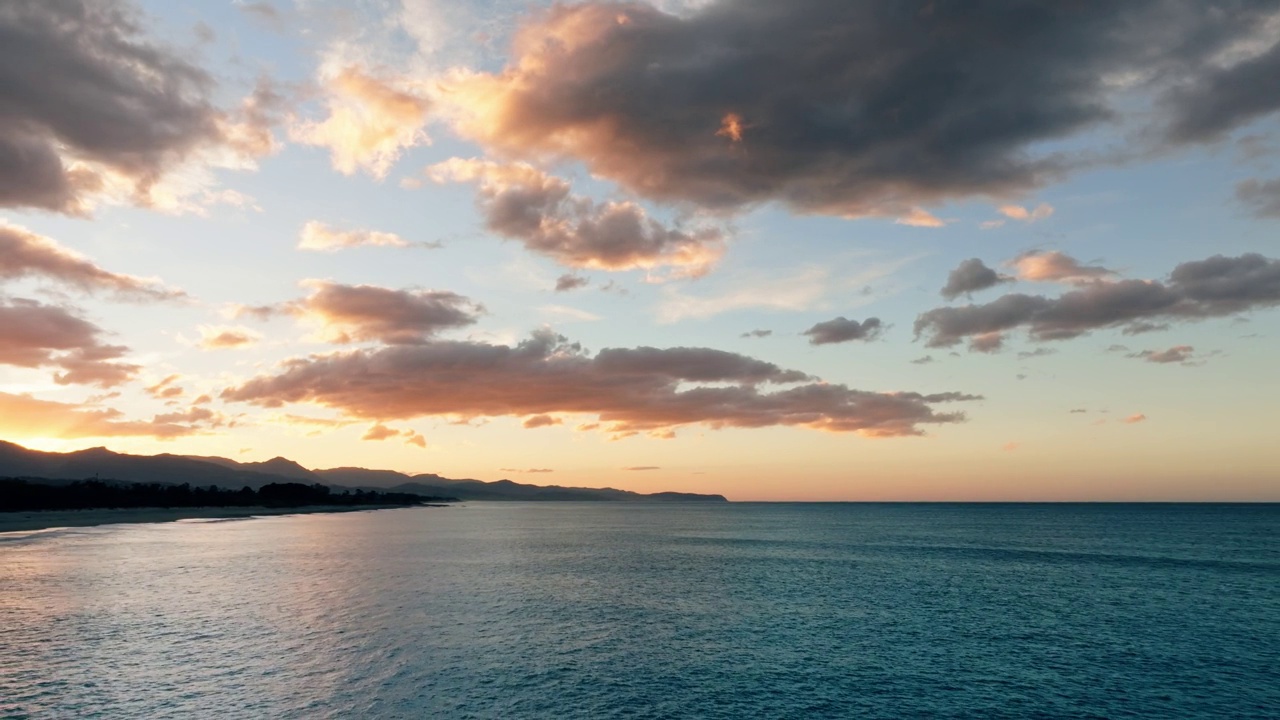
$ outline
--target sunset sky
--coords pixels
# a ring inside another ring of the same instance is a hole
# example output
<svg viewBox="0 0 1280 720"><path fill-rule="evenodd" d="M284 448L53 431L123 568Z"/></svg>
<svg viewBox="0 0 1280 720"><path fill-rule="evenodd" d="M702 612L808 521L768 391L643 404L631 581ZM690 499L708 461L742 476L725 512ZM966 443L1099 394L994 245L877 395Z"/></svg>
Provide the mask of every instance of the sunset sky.
<svg viewBox="0 0 1280 720"><path fill-rule="evenodd" d="M119 452L218 455L249 462L283 455L312 468L359 466L518 482L721 493L735 500L1280 500L1280 378L1280 2L1137 0L1121 3L761 0L561 4L445 0L133 2L13 0L0 4L0 439L55 452L104 445Z"/></svg>

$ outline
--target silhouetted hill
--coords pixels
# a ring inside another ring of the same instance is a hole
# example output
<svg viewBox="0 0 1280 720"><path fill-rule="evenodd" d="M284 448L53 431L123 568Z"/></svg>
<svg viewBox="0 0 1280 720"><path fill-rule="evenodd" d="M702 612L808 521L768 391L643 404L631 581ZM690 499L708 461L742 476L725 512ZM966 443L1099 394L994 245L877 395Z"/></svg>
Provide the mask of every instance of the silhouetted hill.
<svg viewBox="0 0 1280 720"><path fill-rule="evenodd" d="M215 456L183 456L189 459L212 463L231 469L253 472L305 481L309 483L321 482L326 479L291 460L281 457L275 457L268 461L243 463L227 458Z"/></svg>
<svg viewBox="0 0 1280 720"><path fill-rule="evenodd" d="M346 467L311 471L286 458L278 457L264 462L242 463L224 457L201 457L172 455L140 456L117 453L101 447L69 453L51 453L32 450L0 440L0 476L76 480L96 478L129 483L188 484L201 487L213 486L237 490L246 486L256 489L272 483L306 482L327 484L338 490L349 488L379 489L433 496L455 497L464 500L518 500L631 501L641 500L686 501L692 500L726 502L724 496L668 492L647 495L618 489L527 485L505 479L491 482L469 479L451 479L428 473L412 476L394 471Z"/></svg>
<svg viewBox="0 0 1280 720"><path fill-rule="evenodd" d="M74 479L81 480L95 477L125 482L175 484L188 483L194 486L210 486L237 489L247 486L256 489L268 484L295 481L298 477L245 470L243 464L231 467L214 462L167 454L152 456L139 456L117 453L101 447L68 453L51 453L31 450L12 443L0 441L0 476ZM307 478L314 482L318 478Z"/></svg>
<svg viewBox="0 0 1280 720"><path fill-rule="evenodd" d="M618 501L650 500L669 501L682 501L699 500L725 502L724 496L673 492L656 493L647 495L610 488L589 488L527 485L505 479L489 482L472 479L452 479L429 473L412 476L394 471L347 467L312 471L325 481L354 487L381 488L404 492L454 496L464 500L475 500Z"/></svg>
<svg viewBox="0 0 1280 720"><path fill-rule="evenodd" d="M320 469L312 471L316 476L327 482L351 486L389 487L411 481L412 476L399 472L387 470L380 470L352 467L340 467L329 469Z"/></svg>

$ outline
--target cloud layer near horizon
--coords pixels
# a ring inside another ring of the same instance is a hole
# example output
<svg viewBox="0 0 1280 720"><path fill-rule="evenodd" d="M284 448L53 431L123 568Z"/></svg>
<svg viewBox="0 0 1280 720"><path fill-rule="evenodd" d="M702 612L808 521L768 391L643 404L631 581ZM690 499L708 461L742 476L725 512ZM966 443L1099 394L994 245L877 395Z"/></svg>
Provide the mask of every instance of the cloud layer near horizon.
<svg viewBox="0 0 1280 720"><path fill-rule="evenodd" d="M594 414L606 431L619 436L639 432L661 433L689 424L723 427L796 426L875 437L922 435L922 425L963 421L963 413L934 411L933 404L979 398L959 393L878 393L818 382L802 373L733 353L705 348L604 349L593 357L563 337L540 330L516 346L450 341L312 356L286 361L279 373L260 376L223 392L223 399L275 408L287 403L315 403L357 417L379 420L400 420L428 416L553 416L557 414ZM761 392L759 384L795 385L779 391Z"/></svg>

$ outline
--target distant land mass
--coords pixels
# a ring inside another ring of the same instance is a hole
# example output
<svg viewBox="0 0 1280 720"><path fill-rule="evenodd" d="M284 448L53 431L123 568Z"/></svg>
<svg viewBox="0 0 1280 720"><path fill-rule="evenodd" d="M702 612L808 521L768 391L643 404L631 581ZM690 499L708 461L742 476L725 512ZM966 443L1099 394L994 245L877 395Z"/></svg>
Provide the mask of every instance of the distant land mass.
<svg viewBox="0 0 1280 720"><path fill-rule="evenodd" d="M256 490L266 485L297 482L326 485L336 492L347 490L373 490L438 497L451 497L463 501L699 501L728 502L722 495L670 492L647 494L609 488L591 488L529 485L505 479L489 482L472 479L452 479L433 474L410 475L393 471L347 467L311 470L289 459L278 457L262 462L241 463L227 458L163 454L152 456L122 454L100 447L67 453L57 453L32 450L10 442L0 441L0 477L39 479L47 482L62 483L96 478L131 483L189 484L193 486L238 490L246 486Z"/></svg>

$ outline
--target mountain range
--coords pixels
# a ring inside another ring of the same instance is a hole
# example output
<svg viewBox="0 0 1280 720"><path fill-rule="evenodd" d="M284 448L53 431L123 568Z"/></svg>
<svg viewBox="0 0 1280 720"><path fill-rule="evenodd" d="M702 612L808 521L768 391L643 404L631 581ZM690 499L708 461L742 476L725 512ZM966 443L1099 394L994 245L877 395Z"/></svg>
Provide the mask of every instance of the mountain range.
<svg viewBox="0 0 1280 720"><path fill-rule="evenodd" d="M67 453L57 453L32 450L10 442L0 441L0 477L40 478L60 482L97 478L125 482L176 484L188 483L194 486L238 489L246 486L256 489L268 484L287 482L319 483L340 491L344 489L373 489L433 496L448 496L463 500L650 501L727 501L720 495L668 492L644 494L610 488L543 486L517 483L506 479L489 482L472 479L452 479L429 473L412 475L394 471L348 467L312 470L282 456L261 462L242 463L228 458L164 454L149 456L123 454L99 447Z"/></svg>

